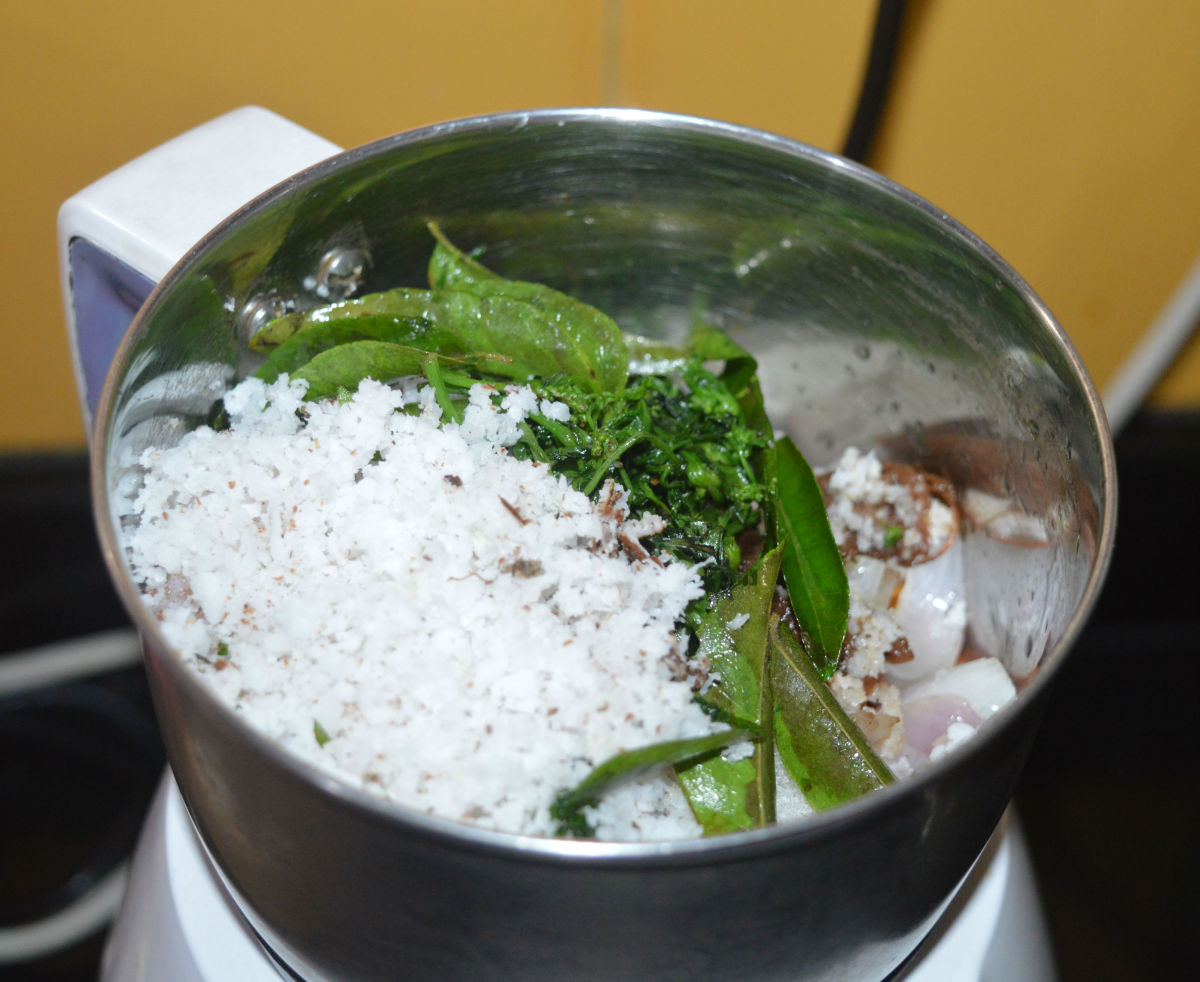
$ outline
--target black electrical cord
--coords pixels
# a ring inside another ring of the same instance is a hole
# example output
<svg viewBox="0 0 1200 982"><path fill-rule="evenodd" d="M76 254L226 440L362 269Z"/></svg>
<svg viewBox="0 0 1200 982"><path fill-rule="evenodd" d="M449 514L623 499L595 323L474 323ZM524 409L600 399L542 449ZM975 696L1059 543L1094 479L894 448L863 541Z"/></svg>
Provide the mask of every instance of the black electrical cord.
<svg viewBox="0 0 1200 982"><path fill-rule="evenodd" d="M902 33L906 4L906 0L879 0L871 43L863 75L856 108L843 145L842 155L859 163L868 163L890 87L898 44Z"/></svg>

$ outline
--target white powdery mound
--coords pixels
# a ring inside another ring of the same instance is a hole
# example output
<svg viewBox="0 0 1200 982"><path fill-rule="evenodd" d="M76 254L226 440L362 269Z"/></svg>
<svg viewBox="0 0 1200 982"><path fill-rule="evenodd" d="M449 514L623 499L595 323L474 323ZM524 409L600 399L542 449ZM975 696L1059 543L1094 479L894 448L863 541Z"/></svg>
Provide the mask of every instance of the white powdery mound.
<svg viewBox="0 0 1200 982"><path fill-rule="evenodd" d="M537 402L527 388L510 389L498 411L485 387L475 387L463 425L443 425L429 389L400 391L365 381L351 402L306 404L307 425L298 416L304 385L283 380L270 386L250 379L227 395L230 431L195 430L174 447L145 452L146 476L126 540L129 562L166 635L218 694L265 734L316 766L387 798L431 814L513 832L550 835L552 798L616 752L658 741L701 735L717 729L694 702L689 682L673 681L662 659L680 643L672 628L687 603L703 592L695 570L683 563L630 562L616 539L623 514L604 513L545 467L516 460L500 449L519 438L518 424ZM650 824L653 837L700 834L681 798ZM597 829L604 838L634 838L644 833L633 813ZM408 399L423 407L418 416L397 411ZM565 406L544 403L541 412L562 417Z"/></svg>

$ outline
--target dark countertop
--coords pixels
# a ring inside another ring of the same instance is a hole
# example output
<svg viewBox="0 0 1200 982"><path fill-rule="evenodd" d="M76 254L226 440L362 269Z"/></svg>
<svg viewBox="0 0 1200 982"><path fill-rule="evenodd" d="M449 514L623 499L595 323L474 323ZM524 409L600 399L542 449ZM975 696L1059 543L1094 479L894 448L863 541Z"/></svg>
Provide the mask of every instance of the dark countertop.
<svg viewBox="0 0 1200 982"><path fill-rule="evenodd" d="M1200 687L1200 609L1194 572L1174 572L1181 554L1200 538L1200 415L1161 415L1136 418L1118 440L1120 515L1113 567L1093 617L1061 674L1016 799L1030 847L1063 980L1192 979L1190 928L1200 920L1200 784L1197 780L1200 739L1194 706ZM144 680L136 667L0 706L0 925L20 921L88 882L130 848L163 764ZM8 561L0 567L0 654L128 624L103 569L90 518L84 458L67 456L0 457L0 532ZM103 937L93 937L54 957L0 974L24 982L73 982L94 979Z"/></svg>
<svg viewBox="0 0 1200 982"><path fill-rule="evenodd" d="M1192 931L1200 920L1200 742L1196 705L1200 689L1200 577L1186 565L1192 546L1200 540L1200 415L1135 418L1118 439L1118 527L1112 567L1092 618L1057 680L1046 716L1017 795L1064 980L1180 980L1196 978Z"/></svg>

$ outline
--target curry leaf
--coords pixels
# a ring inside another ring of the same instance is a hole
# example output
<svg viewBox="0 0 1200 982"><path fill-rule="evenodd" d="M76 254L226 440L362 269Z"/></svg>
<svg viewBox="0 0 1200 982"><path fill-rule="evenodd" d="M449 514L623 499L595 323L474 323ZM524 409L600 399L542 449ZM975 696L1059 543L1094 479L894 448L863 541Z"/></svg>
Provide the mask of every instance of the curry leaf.
<svg viewBox="0 0 1200 982"><path fill-rule="evenodd" d="M743 382L757 371L757 362L749 352L730 338L727 334L702 321L698 321L693 327L690 336L690 345L696 356L706 361L722 361L726 364L722 375L731 383L731 388L739 388Z"/></svg>
<svg viewBox="0 0 1200 982"><path fill-rule="evenodd" d="M429 227L437 241L429 266L430 285L435 289L469 293L483 299L506 300L528 305L540 313L540 342L550 350L568 374L600 391L617 391L624 387L628 371L628 352L622 332L609 316L592 306L543 284L507 279L496 274L454 246L434 223Z"/></svg>
<svg viewBox="0 0 1200 982"><path fill-rule="evenodd" d="M271 352L258 374L269 381L284 372L292 372L319 354L344 344L366 340L405 344L449 355L490 352L503 357L495 373L516 381L565 375L594 390L610 384L614 379L596 376L594 354L581 342L565 337L568 327L558 314L530 301L500 293L482 295L458 289L419 290L400 288L272 320L251 341L252 348ZM618 331L622 368L619 385L624 385L625 351Z"/></svg>
<svg viewBox="0 0 1200 982"><path fill-rule="evenodd" d="M756 567L724 596L718 598L700 624L697 656L708 660L711 671L718 679L701 699L731 718L751 720L762 735L750 759L734 761L715 757L675 770L693 811L707 834L771 824L775 817L775 791L772 688L769 672L768 625L782 553L777 549L761 557Z"/></svg>
<svg viewBox="0 0 1200 982"><path fill-rule="evenodd" d="M424 373L431 353L416 347L369 340L347 342L323 351L291 374L292 378L305 380L310 384L305 398L318 399L336 396L340 388L354 390L364 378L388 380L405 376ZM432 353L439 367L461 370L470 368L495 374L508 363L500 355L484 354L457 357Z"/></svg>
<svg viewBox="0 0 1200 982"><path fill-rule="evenodd" d="M777 441L767 457L774 498L774 538L784 545L782 569L791 605L797 616L812 660L825 680L830 679L836 668L847 625L849 602L848 579L828 519L821 490L810 467L789 437Z"/></svg>
<svg viewBox="0 0 1200 982"><path fill-rule="evenodd" d="M461 338L466 350L499 351L530 367L532 374L544 378L563 374L593 389L603 388L597 381L592 365L579 348L563 342L561 327L536 306L522 299L501 295L481 296L461 290L435 290L438 314Z"/></svg>
<svg viewBox="0 0 1200 982"><path fill-rule="evenodd" d="M814 809L823 810L889 784L894 778L861 731L840 706L791 632L775 618L770 629L770 670L775 700L775 737L780 756L787 770Z"/></svg>
<svg viewBox="0 0 1200 982"><path fill-rule="evenodd" d="M559 834L587 835L590 831L581 812L584 807L596 805L605 792L617 785L634 779L657 767L716 752L733 744L753 738L748 730L730 729L699 737L661 742L617 754L600 764L574 788L560 792L551 808L551 815L559 825Z"/></svg>
<svg viewBox="0 0 1200 982"><path fill-rule="evenodd" d="M756 803L752 800L756 773L756 760L752 757L743 757L732 761L722 754L703 759L692 766L677 770L677 777L684 791L693 814L707 836L755 828L763 824L755 819Z"/></svg>
<svg viewBox="0 0 1200 982"><path fill-rule="evenodd" d="M324 325L344 321L376 320L380 322L373 330L384 332L388 323L405 322L428 322L432 319L427 309L433 296L427 289L398 287L392 289L281 316L270 321L256 332L249 342L250 349L265 353L306 332L318 330ZM381 333L372 336L384 339Z"/></svg>
<svg viewBox="0 0 1200 982"><path fill-rule="evenodd" d="M255 376L271 383L282 374L292 374L322 352L351 342L369 340L405 345L423 350L449 354L461 354L465 350L457 336L437 328L429 319L397 314L373 314L359 317L312 322L295 331L271 351L266 360L258 369Z"/></svg>
<svg viewBox="0 0 1200 982"><path fill-rule="evenodd" d="M279 317L262 327L249 342L252 350L275 353L264 368L264 379L294 371L324 351L347 342L369 340L408 344L447 355L484 351L502 355L525 374L506 376L519 380L565 375L595 391L621 391L627 379L629 354L623 334L612 319L594 307L544 285L502 278L460 251L433 225L429 226L437 242L430 263L431 290L398 288Z"/></svg>

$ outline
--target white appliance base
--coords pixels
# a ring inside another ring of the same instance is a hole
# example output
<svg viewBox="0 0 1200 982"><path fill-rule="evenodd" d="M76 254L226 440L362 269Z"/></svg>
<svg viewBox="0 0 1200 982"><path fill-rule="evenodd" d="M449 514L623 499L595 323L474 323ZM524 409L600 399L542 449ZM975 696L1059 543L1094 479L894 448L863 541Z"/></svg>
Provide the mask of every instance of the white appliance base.
<svg viewBox="0 0 1200 982"><path fill-rule="evenodd" d="M105 949L100 982L137 982L170 979L174 982L276 982L287 977L260 943L228 895L192 825L172 776L168 771L155 797L132 865L127 893ZM1018 978L1026 982L1056 982L1053 959L1027 850L1018 824L1010 811L928 938L889 982L997 982Z"/></svg>

